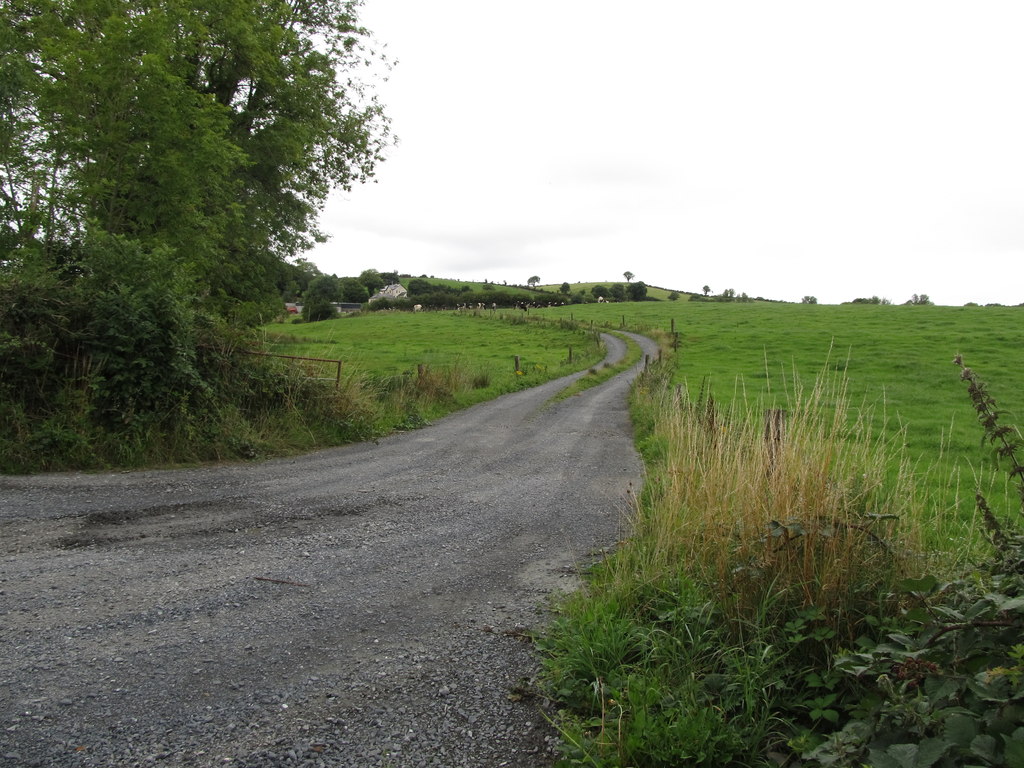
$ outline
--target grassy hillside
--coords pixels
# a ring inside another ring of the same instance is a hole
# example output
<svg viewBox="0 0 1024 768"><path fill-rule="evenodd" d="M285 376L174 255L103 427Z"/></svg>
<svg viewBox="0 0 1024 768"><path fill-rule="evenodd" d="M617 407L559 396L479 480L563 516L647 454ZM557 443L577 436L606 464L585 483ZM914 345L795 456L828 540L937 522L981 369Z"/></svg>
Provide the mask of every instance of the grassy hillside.
<svg viewBox="0 0 1024 768"><path fill-rule="evenodd" d="M269 351L284 354L343 359L346 365L367 373L392 374L414 369L420 364L449 365L461 362L469 366L486 368L496 373L513 371L513 358L519 354L522 368L556 368L567 362L569 347L573 347L578 369L596 361L597 348L584 332L549 323L528 323L512 312L459 313L453 312L421 312L369 313L316 323L294 324L273 324L262 328Z"/></svg>
<svg viewBox="0 0 1024 768"><path fill-rule="evenodd" d="M592 287L599 285L609 287L617 283L624 285L628 283L623 279L602 282L592 282L570 283L570 296L582 291L588 299L592 296ZM656 287L648 285L647 297L659 300L669 300L670 295L674 292L678 294L678 301L686 301L689 297L689 293L677 290ZM553 293L558 293L562 283L552 284L537 285L537 289Z"/></svg>
<svg viewBox="0 0 1024 768"><path fill-rule="evenodd" d="M346 373L379 379L415 373L421 365L450 371L458 369L482 384L456 394L452 402L439 404L447 409L483 400L509 390L535 384L594 365L604 354L594 334L571 325L532 320L515 311L451 312L402 312L368 313L315 323L267 325L263 329L267 350L279 354L342 360ZM323 376L335 375L331 364L322 364ZM513 366L519 356L520 373Z"/></svg>

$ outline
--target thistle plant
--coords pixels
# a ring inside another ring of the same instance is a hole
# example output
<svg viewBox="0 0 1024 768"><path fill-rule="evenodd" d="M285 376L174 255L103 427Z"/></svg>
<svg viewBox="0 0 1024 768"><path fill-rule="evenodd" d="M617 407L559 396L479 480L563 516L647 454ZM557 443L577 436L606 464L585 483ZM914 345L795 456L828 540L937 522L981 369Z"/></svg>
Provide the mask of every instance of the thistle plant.
<svg viewBox="0 0 1024 768"><path fill-rule="evenodd" d="M982 444L994 445L997 463L1005 466L1010 480L1016 484L1021 501L1021 510L1024 514L1024 467L1018 457L1024 454L1024 443L1019 430L1015 427L1000 423L1000 418L1007 413L999 409L993 397L989 394L987 386L974 371L963 363L962 355L957 354L952 362L961 368L960 378L967 383L968 393L983 430ZM976 494L976 504L983 517L994 545L1004 554L1008 551L1009 541L1003 527L992 512L985 497L979 490Z"/></svg>

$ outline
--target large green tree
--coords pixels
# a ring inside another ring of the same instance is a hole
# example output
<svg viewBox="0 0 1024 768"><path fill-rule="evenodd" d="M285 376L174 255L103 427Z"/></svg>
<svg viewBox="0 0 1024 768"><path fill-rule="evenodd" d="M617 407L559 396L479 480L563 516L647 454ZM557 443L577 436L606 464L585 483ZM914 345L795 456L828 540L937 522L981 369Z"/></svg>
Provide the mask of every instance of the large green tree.
<svg viewBox="0 0 1024 768"><path fill-rule="evenodd" d="M647 285L642 281L637 281L639 282L629 284L625 291L630 301L643 301L647 295Z"/></svg>
<svg viewBox="0 0 1024 768"><path fill-rule="evenodd" d="M299 254L321 237L315 222L330 189L367 181L389 140L388 121L359 78L360 70L373 55L357 19L358 0L6 0L0 7L0 266L16 269L31 259L52 265L73 260L91 230L125 237L168 256L192 275L195 292L220 308L275 299L279 262Z"/></svg>

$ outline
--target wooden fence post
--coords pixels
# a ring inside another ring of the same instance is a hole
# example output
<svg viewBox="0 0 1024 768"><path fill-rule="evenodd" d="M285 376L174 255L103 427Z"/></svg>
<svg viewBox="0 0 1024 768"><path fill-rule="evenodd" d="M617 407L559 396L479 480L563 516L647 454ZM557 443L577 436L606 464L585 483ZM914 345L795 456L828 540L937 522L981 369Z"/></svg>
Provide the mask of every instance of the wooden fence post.
<svg viewBox="0 0 1024 768"><path fill-rule="evenodd" d="M514 368L515 372L520 372L521 368L520 369L521 361L519 355L514 355Z"/></svg>

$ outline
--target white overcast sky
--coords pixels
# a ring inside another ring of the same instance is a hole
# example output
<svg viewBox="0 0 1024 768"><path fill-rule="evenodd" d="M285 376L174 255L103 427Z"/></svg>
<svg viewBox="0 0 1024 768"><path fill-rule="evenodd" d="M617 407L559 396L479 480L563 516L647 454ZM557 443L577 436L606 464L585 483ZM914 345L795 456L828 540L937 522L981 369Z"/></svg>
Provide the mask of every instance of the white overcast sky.
<svg viewBox="0 0 1024 768"><path fill-rule="evenodd" d="M627 269L648 284L679 290L724 289L794 302L809 294L828 304L876 294L898 303L925 292L938 304L1024 303L1024 2L713 0L516 0L365 0L361 18L397 65L378 90L400 139L372 183L332 197L321 221L331 240L307 255L325 272L351 276L369 268L469 280L522 283L535 274L544 283L621 281Z"/></svg>

